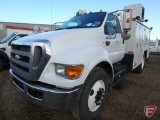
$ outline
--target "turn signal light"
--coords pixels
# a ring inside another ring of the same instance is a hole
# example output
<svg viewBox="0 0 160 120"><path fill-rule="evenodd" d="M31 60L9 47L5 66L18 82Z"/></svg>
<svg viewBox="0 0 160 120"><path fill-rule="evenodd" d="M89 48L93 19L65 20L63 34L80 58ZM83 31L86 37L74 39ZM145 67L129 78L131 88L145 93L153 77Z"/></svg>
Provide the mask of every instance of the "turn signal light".
<svg viewBox="0 0 160 120"><path fill-rule="evenodd" d="M77 66L66 66L66 76L67 78L71 78L72 79L77 78L81 75L83 68L83 66L81 65Z"/></svg>
<svg viewBox="0 0 160 120"><path fill-rule="evenodd" d="M129 23L130 22L130 18L127 18L126 21L126 23Z"/></svg>

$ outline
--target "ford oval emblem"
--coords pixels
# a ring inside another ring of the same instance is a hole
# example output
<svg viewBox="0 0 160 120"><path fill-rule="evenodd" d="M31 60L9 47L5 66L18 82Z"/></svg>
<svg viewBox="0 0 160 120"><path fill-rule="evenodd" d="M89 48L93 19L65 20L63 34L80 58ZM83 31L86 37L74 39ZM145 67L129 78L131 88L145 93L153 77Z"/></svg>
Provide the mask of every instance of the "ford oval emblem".
<svg viewBox="0 0 160 120"><path fill-rule="evenodd" d="M20 60L21 57L19 55L15 55L15 58L18 60Z"/></svg>

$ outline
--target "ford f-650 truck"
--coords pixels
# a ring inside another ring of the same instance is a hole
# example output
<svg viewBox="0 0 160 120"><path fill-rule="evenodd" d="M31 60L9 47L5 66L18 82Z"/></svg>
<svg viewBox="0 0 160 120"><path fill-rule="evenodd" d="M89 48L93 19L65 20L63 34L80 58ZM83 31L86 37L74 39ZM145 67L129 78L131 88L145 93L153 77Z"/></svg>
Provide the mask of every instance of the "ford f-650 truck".
<svg viewBox="0 0 160 120"><path fill-rule="evenodd" d="M42 33L22 38L12 42L11 57L11 70L10 68L11 79L18 90L29 100L41 106L53 109L72 111L73 115L78 119L85 120L95 119L101 112L107 97L107 93L111 90L112 86L122 79L125 73L133 70L138 73L142 73L145 63L149 56L150 29L143 24L144 20L144 7L140 4L133 5L124 7L123 15L117 11L113 12L102 12L104 11L86 13L86 11L81 10L77 12L76 16L67 21L55 31Z"/></svg>

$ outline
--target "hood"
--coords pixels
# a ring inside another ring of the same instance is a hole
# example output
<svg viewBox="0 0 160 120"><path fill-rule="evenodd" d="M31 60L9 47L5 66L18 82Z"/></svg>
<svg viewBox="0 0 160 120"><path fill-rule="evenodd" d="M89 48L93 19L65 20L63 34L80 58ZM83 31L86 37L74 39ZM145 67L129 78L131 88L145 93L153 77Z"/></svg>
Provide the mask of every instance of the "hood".
<svg viewBox="0 0 160 120"><path fill-rule="evenodd" d="M29 36L24 37L19 39L15 41L16 43L20 42L21 43L40 42L42 38L42 40L49 40L51 44L52 51L57 52L55 51L59 50L68 49L66 48L75 46L74 47L81 44L90 44L95 43L96 45L98 41L99 43L99 36L104 35L104 33L99 30L101 29L97 28L79 28L77 29L69 29L53 31L42 33L37 34Z"/></svg>
<svg viewBox="0 0 160 120"><path fill-rule="evenodd" d="M61 30L46 32L33 35L28 36L21 38L18 40L15 41L20 42L29 42L33 40L34 39L46 39L50 41L62 40L66 40L75 38L77 39L86 37L85 38L88 36L94 36L101 33L99 32L98 28L80 28L78 29L69 29Z"/></svg>

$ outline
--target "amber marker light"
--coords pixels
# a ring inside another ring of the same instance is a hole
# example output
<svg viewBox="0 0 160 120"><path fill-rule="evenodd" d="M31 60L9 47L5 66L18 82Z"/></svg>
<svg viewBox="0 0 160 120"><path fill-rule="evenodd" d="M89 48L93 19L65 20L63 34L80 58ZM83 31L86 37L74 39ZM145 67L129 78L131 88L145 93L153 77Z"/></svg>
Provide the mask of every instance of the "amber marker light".
<svg viewBox="0 0 160 120"><path fill-rule="evenodd" d="M74 79L80 77L81 74L83 70L83 66L81 65L77 66L66 66L66 77L72 79Z"/></svg>
<svg viewBox="0 0 160 120"><path fill-rule="evenodd" d="M130 22L130 18L127 18L126 21L126 23L129 23Z"/></svg>

